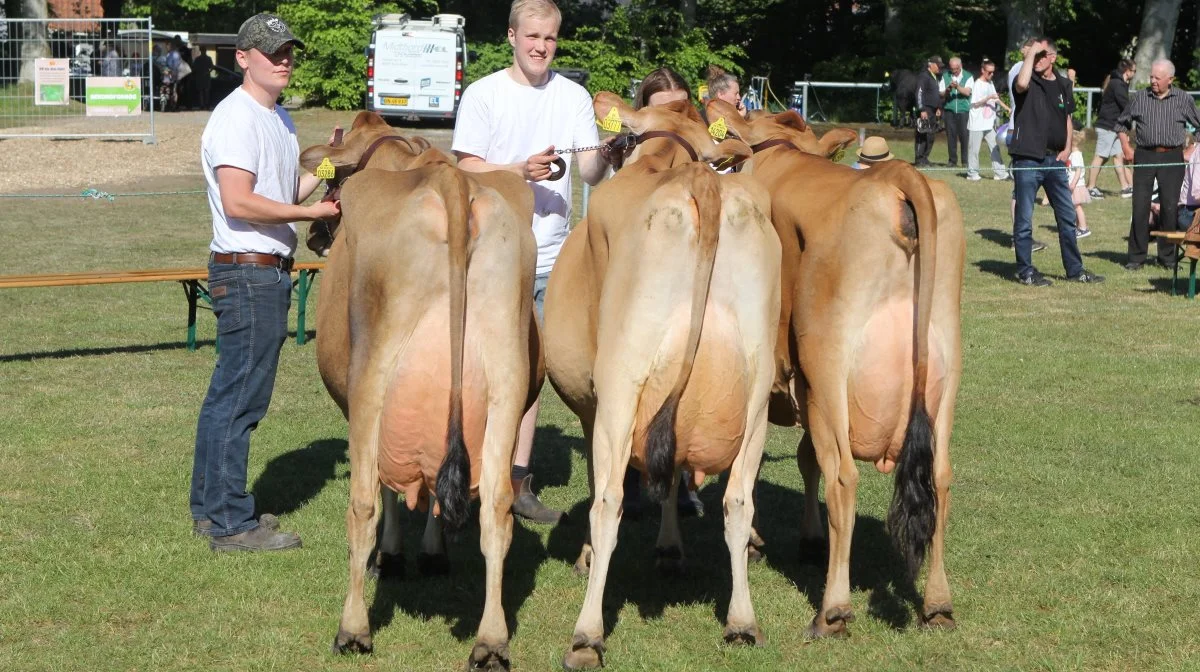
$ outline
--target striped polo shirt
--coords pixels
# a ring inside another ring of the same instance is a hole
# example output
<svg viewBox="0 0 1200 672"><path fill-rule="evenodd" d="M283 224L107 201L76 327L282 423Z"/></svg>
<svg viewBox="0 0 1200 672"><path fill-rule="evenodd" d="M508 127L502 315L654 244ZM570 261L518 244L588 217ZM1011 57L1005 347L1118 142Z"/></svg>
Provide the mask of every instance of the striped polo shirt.
<svg viewBox="0 0 1200 672"><path fill-rule="evenodd" d="M1139 148L1183 146L1186 133L1185 122L1195 129L1200 129L1200 115L1191 96L1179 89L1171 87L1163 98L1158 98L1148 89L1141 90L1130 96L1130 103L1117 119L1115 131L1129 133L1135 122L1137 127L1136 143Z"/></svg>

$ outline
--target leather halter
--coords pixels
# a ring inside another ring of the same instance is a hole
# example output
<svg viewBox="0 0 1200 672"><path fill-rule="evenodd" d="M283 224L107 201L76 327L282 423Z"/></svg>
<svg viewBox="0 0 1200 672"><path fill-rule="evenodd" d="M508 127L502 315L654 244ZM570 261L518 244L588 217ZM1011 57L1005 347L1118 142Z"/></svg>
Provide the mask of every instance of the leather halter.
<svg viewBox="0 0 1200 672"><path fill-rule="evenodd" d="M658 138L663 138L671 140L682 147L688 154L692 162L698 161L699 157L696 151L683 137L676 133L669 131L664 131L652 130L644 133L636 137L636 144L641 144L647 140Z"/></svg>
<svg viewBox="0 0 1200 672"><path fill-rule="evenodd" d="M340 199L340 191L342 183L351 176L365 168L370 159L378 148L387 141L401 141L412 147L408 140L402 136L393 135L378 138L370 144L360 157L353 171L345 178L339 181L335 178L326 180L327 188L325 195L320 199L323 201L333 201Z"/></svg>
<svg viewBox="0 0 1200 672"><path fill-rule="evenodd" d="M773 147L784 146L797 151L802 151L788 140L780 138L767 140L751 146L752 153L757 153Z"/></svg>

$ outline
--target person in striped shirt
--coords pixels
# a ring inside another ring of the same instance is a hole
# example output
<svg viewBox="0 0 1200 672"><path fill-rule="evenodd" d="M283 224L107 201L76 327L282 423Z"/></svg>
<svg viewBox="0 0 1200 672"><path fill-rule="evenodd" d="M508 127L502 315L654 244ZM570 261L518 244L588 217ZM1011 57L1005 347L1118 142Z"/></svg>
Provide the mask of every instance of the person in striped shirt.
<svg viewBox="0 0 1200 672"><path fill-rule="evenodd" d="M1172 87L1176 67L1168 59L1158 59L1151 66L1150 87L1131 95L1129 104L1117 119L1116 127L1126 161L1135 164L1133 180L1133 211L1128 246L1128 260L1124 267L1131 272L1141 269L1146 262L1149 242L1150 201L1156 179L1162 194L1179 194L1184 179L1183 150L1188 125L1200 130L1200 115L1192 98L1183 91ZM1178 205L1175 198L1162 198L1160 206L1162 210L1159 220L1164 231L1176 231ZM1173 267L1175 248L1173 243L1159 240L1157 263L1164 267ZM1136 150L1129 135L1136 125Z"/></svg>

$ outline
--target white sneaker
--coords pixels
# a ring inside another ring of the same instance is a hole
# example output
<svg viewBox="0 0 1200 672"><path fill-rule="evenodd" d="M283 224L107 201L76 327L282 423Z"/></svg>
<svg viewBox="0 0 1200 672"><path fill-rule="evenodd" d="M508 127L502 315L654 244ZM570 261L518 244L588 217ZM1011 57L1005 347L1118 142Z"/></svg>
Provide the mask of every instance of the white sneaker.
<svg viewBox="0 0 1200 672"><path fill-rule="evenodd" d="M1002 175L996 174L991 178L995 181L1005 181L1009 179L1009 175L1007 174Z"/></svg>
<svg viewBox="0 0 1200 672"><path fill-rule="evenodd" d="M982 179L980 175L976 174L970 174L965 178L969 181L979 181Z"/></svg>

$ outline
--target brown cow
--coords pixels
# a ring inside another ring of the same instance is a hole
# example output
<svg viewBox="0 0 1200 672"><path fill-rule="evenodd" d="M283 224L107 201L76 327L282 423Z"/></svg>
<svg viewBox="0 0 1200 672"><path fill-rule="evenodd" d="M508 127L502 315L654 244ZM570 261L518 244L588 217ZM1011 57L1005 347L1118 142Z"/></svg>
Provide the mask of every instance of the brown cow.
<svg viewBox="0 0 1200 672"><path fill-rule="evenodd" d="M806 492L802 537L815 541L822 537L816 490L824 475L828 511L829 559L824 600L807 633L814 637L843 634L851 619L849 562L858 475L855 460L873 462L882 473L896 471L895 490L888 518L889 529L914 579L931 545L931 558L920 622L928 626L953 627L951 596L942 558L951 478L949 444L961 368L960 309L965 245L961 211L951 190L941 181L927 180L907 163L889 160L860 172L799 150L812 141L811 131L796 112L760 116L748 122L719 100L707 108L711 119L725 118L728 127L758 150L746 170L772 192L772 218L783 247L782 306L777 347L778 377L773 395L772 422L801 425L807 430L797 452ZM848 140L844 132L819 150L825 153Z"/></svg>
<svg viewBox="0 0 1200 672"><path fill-rule="evenodd" d="M341 177L353 173L342 185L342 222L330 252L318 310L318 363L325 385L348 419L352 499L346 515L351 558L349 587L334 651L370 651L372 646L363 581L375 542L380 486L383 482L384 532L377 563L382 573L402 562L395 493L403 491L410 509L435 492L441 519L431 516L423 537L422 568L446 567L440 522L455 528L466 520L470 493L480 496L481 548L486 561L486 600L469 667L508 669L508 633L501 602L502 567L512 535L510 470L519 422L541 387L540 354L531 301L536 246L529 226L534 198L523 180L509 173L466 173L457 169L447 155L417 141L393 137L390 127L375 114L360 113L341 147L317 146L304 151L300 162L311 171L329 157Z"/></svg>
<svg viewBox="0 0 1200 672"><path fill-rule="evenodd" d="M549 282L545 305L547 370L558 393L581 420L587 445L594 497L590 513L590 574L585 601L563 664L569 670L603 665L602 594L621 516L623 475L629 463L648 473L650 497L673 504L680 467L708 473L731 469L724 501L726 539L731 555L733 588L725 631L726 640L757 643L761 638L748 592L747 547L753 514L752 492L765 440L767 399L774 374L773 349L778 310L779 243L768 218L768 196L763 188L742 176L719 176L704 162L745 159L750 149L738 140L713 144L697 111L685 102L635 111L613 94L601 93L593 100L597 117L610 118L613 109L641 141L627 166L592 194L588 215L568 236ZM672 505L664 508L664 523L658 544L660 555L679 558L683 553ZM586 547L579 564L586 565L589 553Z"/></svg>

